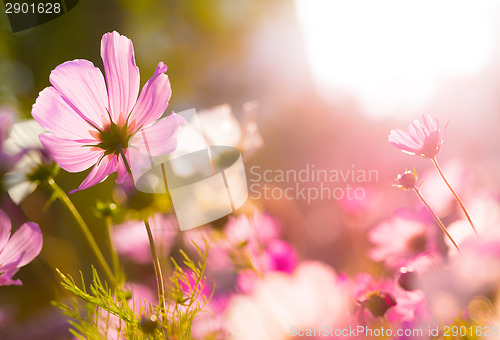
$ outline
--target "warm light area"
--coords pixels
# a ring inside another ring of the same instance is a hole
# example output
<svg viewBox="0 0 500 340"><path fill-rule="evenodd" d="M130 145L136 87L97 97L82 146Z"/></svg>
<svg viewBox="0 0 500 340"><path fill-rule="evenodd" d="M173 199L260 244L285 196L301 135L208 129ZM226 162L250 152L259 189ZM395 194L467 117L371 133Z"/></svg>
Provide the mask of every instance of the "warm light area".
<svg viewBox="0 0 500 340"><path fill-rule="evenodd" d="M493 1L424 1L412 2L395 0L369 1L295 0L297 15L301 26L314 79L322 96L329 100L335 101L346 96L357 96L364 112L371 117L384 117L399 112L409 112L413 115L430 99L443 81L478 73L492 56L494 37L493 10L498 9L500 3Z"/></svg>

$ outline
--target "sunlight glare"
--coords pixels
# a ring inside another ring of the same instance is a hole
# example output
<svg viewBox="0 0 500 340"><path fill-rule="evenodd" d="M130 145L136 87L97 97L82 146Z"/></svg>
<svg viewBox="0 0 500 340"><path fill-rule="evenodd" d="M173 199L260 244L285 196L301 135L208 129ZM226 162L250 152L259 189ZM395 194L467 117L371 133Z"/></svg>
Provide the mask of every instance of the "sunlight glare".
<svg viewBox="0 0 500 340"><path fill-rule="evenodd" d="M320 94L329 100L335 101L343 97L356 95L364 112L371 117L380 118L404 111L414 113L431 98L442 81L479 72L490 58L493 50L493 36L491 24L491 11L500 5L495 1L460 1L444 0L438 1L426 0L415 2L396 0L365 1L361 0L342 1L332 0L295 0L297 14L304 38L312 73Z"/></svg>

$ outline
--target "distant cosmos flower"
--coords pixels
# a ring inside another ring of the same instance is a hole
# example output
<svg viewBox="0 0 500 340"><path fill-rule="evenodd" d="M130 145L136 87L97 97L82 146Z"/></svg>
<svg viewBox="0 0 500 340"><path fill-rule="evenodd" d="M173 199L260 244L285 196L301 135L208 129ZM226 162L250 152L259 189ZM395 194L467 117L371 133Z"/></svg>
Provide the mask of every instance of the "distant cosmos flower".
<svg viewBox="0 0 500 340"><path fill-rule="evenodd" d="M433 119L429 114L422 114L422 121L415 120L409 124L408 132L400 130L392 130L388 138L390 143L402 151L412 155L417 155L424 158L434 158L439 152L444 137L446 125L442 132L439 127L438 119Z"/></svg>

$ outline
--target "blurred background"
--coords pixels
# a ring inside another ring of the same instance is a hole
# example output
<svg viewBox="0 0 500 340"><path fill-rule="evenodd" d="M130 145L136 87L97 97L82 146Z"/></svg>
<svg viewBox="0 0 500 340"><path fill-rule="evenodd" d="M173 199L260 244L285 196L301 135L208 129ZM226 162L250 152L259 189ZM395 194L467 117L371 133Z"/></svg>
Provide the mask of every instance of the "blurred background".
<svg viewBox="0 0 500 340"><path fill-rule="evenodd" d="M386 141L391 128L406 129L409 122L425 112L439 118L442 125L449 121L440 159L444 169L466 166L475 188L499 192L500 140L498 136L500 124L500 4L495 1L421 1L410 4L398 1L258 0L249 1L211 0L176 1L144 0L81 0L75 8L57 19L25 31L13 34L3 13L0 37L0 105L15 110L19 119L30 118L32 106L41 90L50 85L48 78L51 70L67 60L88 59L101 69L100 42L103 33L115 30L131 39L134 44L136 62L141 72L141 86L150 78L160 60L166 63L173 92L167 112L195 108L199 111L225 103L230 104L237 119L243 121L243 104L252 100L259 102L254 117L264 145L245 161L247 169L258 166L261 170L299 170L313 164L319 169L357 169L378 171L377 180L361 184L367 194L363 201L317 200L309 203L303 200L270 199L252 202L281 222L284 238L294 247L300 259L317 259L330 264L339 271L353 271L368 245L364 232L399 207L413 205L415 197L391 187L398 172L415 167L423 177L432 164L425 160L404 155ZM66 322L60 322L50 302L63 294L51 267L75 275L82 269L87 276L93 258L81 236L71 226L74 222L57 201L48 209L43 209L51 193L41 187L22 202L23 215L13 222L16 227L25 219L39 222L44 233L44 247L40 257L17 274L24 283L24 287L1 287L0 292L0 326L11 340L23 329L37 329L49 323L46 315L57 319L53 327L65 329ZM103 183L70 196L89 223L98 240L103 241L104 222L93 214L95 200L116 201L113 176ZM60 171L57 180L66 193L76 188L88 173L70 174ZM332 188L346 183L331 183Z"/></svg>

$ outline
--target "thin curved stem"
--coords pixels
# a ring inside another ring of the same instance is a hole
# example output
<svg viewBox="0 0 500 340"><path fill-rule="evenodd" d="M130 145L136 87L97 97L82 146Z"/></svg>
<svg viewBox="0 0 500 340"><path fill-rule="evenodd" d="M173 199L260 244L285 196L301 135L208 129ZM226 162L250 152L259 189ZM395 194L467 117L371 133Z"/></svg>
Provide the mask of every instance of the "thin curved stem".
<svg viewBox="0 0 500 340"><path fill-rule="evenodd" d="M419 190L415 187L413 189L417 195L422 201L427 208L429 209L433 216L436 221L442 230L452 243L458 251L459 253L463 255L463 254L461 250L448 231L437 215L430 206L421 194Z"/></svg>
<svg viewBox="0 0 500 340"><path fill-rule="evenodd" d="M74 218L77 224L84 235L87 241L95 255L99 263L103 269L111 284L115 287L118 285L116 278L111 270L102 253L94 238L87 225L78 211L64 191L60 188L52 178L49 178L47 182L49 186L57 197L63 204L71 214Z"/></svg>
<svg viewBox="0 0 500 340"><path fill-rule="evenodd" d="M452 193L455 198L457 202L460 206L471 226L476 236L478 236L478 233L475 227L469 214L460 198L445 177L437 161L436 157L434 157L431 159L438 172Z"/></svg>
<svg viewBox="0 0 500 340"><path fill-rule="evenodd" d="M151 229L149 222L147 217L143 217L143 219L146 229L149 241L151 253L152 254L154 267L157 283L159 302L160 309L163 314L166 310L165 297L164 283L163 278L160 261L157 254ZM129 164L123 149L121 145L117 146L123 161L131 180L134 182L133 175Z"/></svg>
<svg viewBox="0 0 500 340"><path fill-rule="evenodd" d="M166 312L165 298L165 294L163 278L160 261L158 256L156 250L153 237L149 223L148 219L144 218L143 220L146 228L150 245L151 255L152 253L154 267L157 281L158 294L159 300L159 305L162 310L162 312Z"/></svg>

